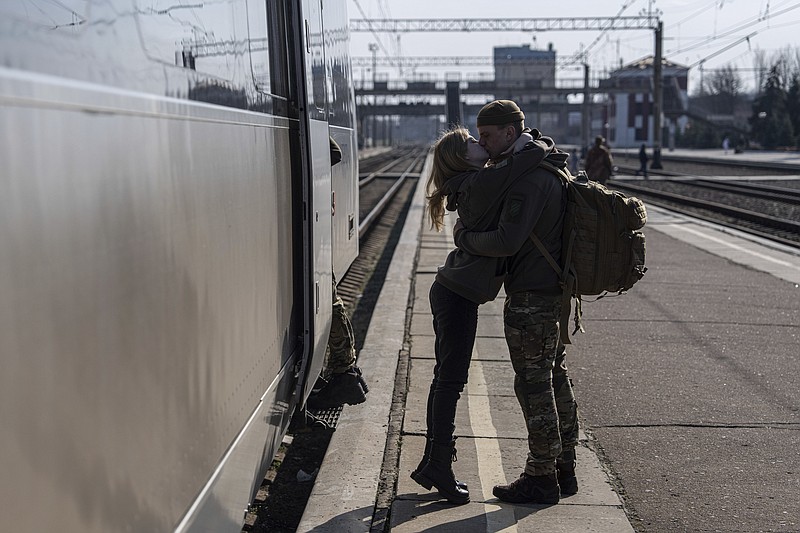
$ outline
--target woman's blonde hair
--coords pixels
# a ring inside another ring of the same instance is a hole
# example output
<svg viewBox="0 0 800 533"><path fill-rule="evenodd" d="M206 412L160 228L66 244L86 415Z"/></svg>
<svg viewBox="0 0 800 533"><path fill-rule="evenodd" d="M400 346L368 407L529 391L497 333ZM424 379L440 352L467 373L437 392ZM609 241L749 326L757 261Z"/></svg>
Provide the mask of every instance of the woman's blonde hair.
<svg viewBox="0 0 800 533"><path fill-rule="evenodd" d="M465 127L457 126L444 132L434 144L434 154L431 171L426 186L428 214L431 222L431 227L440 232L443 227L443 220L445 212L445 197L441 190L449 179L470 170L476 170L466 159L467 149L470 133Z"/></svg>

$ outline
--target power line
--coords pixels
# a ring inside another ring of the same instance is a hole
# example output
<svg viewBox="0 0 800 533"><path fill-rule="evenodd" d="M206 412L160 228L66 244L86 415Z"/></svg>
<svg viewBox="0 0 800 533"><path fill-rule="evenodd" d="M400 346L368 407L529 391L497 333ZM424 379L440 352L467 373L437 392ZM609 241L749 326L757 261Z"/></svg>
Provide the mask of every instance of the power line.
<svg viewBox="0 0 800 533"><path fill-rule="evenodd" d="M589 52L611 28L611 24L606 26L589 46L575 54L572 59L572 63L576 63L582 59L588 57ZM637 0L631 0L628 2L623 4L616 16L611 19L612 21L619 18L622 14L629 6Z"/></svg>
<svg viewBox="0 0 800 533"><path fill-rule="evenodd" d="M667 28L670 29L681 25L682 23L695 18L700 14L712 8L716 7L717 3L717 0L713 0L711 3L704 7L699 9L683 19L675 23L669 25Z"/></svg>
<svg viewBox="0 0 800 533"><path fill-rule="evenodd" d="M390 57L390 55L380 38L377 32L371 29L371 24L369 24L370 28L369 32L372 33L376 40L378 45L383 52L386 57ZM367 17L358 0L353 0L356 6L364 19L368 23L372 22Z"/></svg>
<svg viewBox="0 0 800 533"><path fill-rule="evenodd" d="M720 54L724 52L746 40L749 44L750 37L755 36L759 31L755 31L746 36L715 52L705 57L689 66L689 68L704 64L707 60Z"/></svg>
<svg viewBox="0 0 800 533"><path fill-rule="evenodd" d="M733 27L719 35L705 38L699 42L691 44L681 49L667 51L667 54L672 55L680 54L706 45L719 39L745 29L752 29L753 24L757 24L769 20L773 17L786 13L795 9L800 8L800 2L784 9L762 17L757 20L748 19L737 26Z"/></svg>

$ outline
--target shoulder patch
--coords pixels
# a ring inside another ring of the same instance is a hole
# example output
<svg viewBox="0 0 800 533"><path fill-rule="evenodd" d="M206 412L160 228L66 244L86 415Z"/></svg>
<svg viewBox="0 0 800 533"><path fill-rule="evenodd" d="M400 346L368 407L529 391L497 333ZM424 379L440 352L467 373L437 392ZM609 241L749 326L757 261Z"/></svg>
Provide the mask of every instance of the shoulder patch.
<svg viewBox="0 0 800 533"><path fill-rule="evenodd" d="M509 222L518 222L521 215L524 202L523 198L520 196L510 196L507 202L505 210L504 219Z"/></svg>

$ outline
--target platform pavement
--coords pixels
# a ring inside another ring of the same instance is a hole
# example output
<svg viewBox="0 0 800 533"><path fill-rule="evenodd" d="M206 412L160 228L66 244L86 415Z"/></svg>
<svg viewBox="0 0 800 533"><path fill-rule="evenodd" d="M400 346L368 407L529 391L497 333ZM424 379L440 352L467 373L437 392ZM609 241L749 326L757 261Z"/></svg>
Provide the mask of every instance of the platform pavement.
<svg viewBox="0 0 800 533"><path fill-rule="evenodd" d="M408 476L423 452L425 400L433 366L433 334L427 294L437 266L442 263L452 243L451 229L437 235L423 223L424 182L420 181L358 361L371 388L366 404L344 408L297 531L332 532L383 531L383 525L372 521L383 501L391 501L391 529L398 532L435 531L528 531L618 533L632 532L621 503L586 436L582 431L576 472L581 491L554 506L503 504L491 495L492 485L514 480L523 469L527 446L523 419L513 391L513 375L502 332L502 298L480 308L478 332L468 385L459 403L456 422L458 461L453 465L458 477L469 484L472 502L462 506L447 505L438 495L415 484ZM398 368L404 372L408 361L408 391L404 409L394 390ZM388 491L379 491L388 481Z"/></svg>
<svg viewBox="0 0 800 533"><path fill-rule="evenodd" d="M448 506L407 479L422 450L422 399L430 375L432 338L425 294L437 262L443 261L449 237L422 231L424 193L420 183L358 361L371 387L367 403L345 409L332 439L298 531L383 531L381 522L373 523L373 516L380 518L385 501L390 501L393 531L451 531L500 530L506 524L509 531L543 530L558 531L551 520L544 527L541 522L555 513L566 513L567 531L631 531L631 526L620 518L619 501L605 484L604 474L591 452L592 441L582 436L577 473L582 486L580 493L553 507L499 505L487 492L497 476L512 479L518 474L524 455L524 441L518 411L511 392L509 368L496 353L502 352L502 340L498 335L500 301L482 308L476 352L469 385L458 411L459 461L454 465L458 476L470 485L473 502L465 506ZM796 250L785 250L780 245L762 243L736 232L653 208L648 210L648 230L665 236L652 235L653 243L682 242L728 260L730 264L765 272L800 286L800 264ZM394 397L395 375L404 369L403 361L410 361L410 384L408 398ZM586 410L604 408L583 401L584 390L577 392L579 404ZM598 491L590 488L597 481ZM384 462L391 467L382 470ZM407 314L411 320L407 330Z"/></svg>

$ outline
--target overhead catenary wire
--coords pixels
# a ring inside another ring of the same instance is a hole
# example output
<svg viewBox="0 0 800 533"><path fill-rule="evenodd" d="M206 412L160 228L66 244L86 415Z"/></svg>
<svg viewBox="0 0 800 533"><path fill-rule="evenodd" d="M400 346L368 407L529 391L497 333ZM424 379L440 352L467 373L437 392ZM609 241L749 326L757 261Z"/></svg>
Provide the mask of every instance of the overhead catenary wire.
<svg viewBox="0 0 800 533"><path fill-rule="evenodd" d="M672 55L678 55L694 49L702 47L717 40L743 30L752 29L753 24L769 21L773 17L781 15L796 9L800 8L800 2L795 4L784 9L770 14L759 19L753 20L752 18L742 22L714 36L702 38L699 42L693 43L677 50L667 50L665 54Z"/></svg>
<svg viewBox="0 0 800 533"><path fill-rule="evenodd" d="M391 55L388 51L384 45L377 32L371 29L371 32L377 42L377 44L387 58L391 57ZM364 19L371 25L369 17L365 13L358 0L353 0L354 3Z"/></svg>

